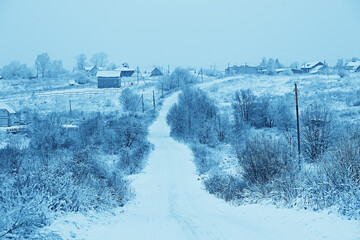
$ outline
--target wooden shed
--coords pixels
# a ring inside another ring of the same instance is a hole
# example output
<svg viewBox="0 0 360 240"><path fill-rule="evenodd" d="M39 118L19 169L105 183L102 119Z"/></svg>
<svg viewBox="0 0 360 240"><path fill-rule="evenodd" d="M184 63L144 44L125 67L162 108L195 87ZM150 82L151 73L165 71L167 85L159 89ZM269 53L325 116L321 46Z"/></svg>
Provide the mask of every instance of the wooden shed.
<svg viewBox="0 0 360 240"><path fill-rule="evenodd" d="M3 103L0 102L0 127L9 127L14 125L15 120L15 116L16 112L10 107L7 104Z"/></svg>
<svg viewBox="0 0 360 240"><path fill-rule="evenodd" d="M98 71L96 77L97 75L98 84L98 88L120 88L121 86L121 80L120 73L122 72L116 71Z"/></svg>

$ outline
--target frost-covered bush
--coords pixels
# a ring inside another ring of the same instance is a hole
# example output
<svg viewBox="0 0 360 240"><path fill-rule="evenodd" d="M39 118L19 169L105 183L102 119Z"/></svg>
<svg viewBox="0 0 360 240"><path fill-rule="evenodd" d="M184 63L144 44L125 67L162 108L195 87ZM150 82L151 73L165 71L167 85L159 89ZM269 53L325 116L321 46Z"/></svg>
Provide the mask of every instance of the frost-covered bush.
<svg viewBox="0 0 360 240"><path fill-rule="evenodd" d="M124 110L127 111L136 111L137 104L139 103L140 97L139 95L134 93L130 88L127 88L123 90L120 96L119 100L122 105Z"/></svg>
<svg viewBox="0 0 360 240"><path fill-rule="evenodd" d="M234 101L232 105L234 112L235 125L236 127L242 125L243 122L248 123L249 123L250 119L253 114L255 102L255 96L252 92L252 91L248 89L249 90L244 90L236 91L235 94Z"/></svg>
<svg viewBox="0 0 360 240"><path fill-rule="evenodd" d="M6 79L28 78L32 75L32 71L25 65L27 64L20 64L19 62L15 61L14 61L4 66L1 72L1 76Z"/></svg>
<svg viewBox="0 0 360 240"><path fill-rule="evenodd" d="M340 69L339 71L338 69L338 75L341 77L339 78L343 78L349 76L349 73L344 69Z"/></svg>
<svg viewBox="0 0 360 240"><path fill-rule="evenodd" d="M199 89L185 88L182 94L179 95L179 101L170 110L167 116L167 121L171 128L171 135L184 140L192 139L202 144L214 147L218 141L223 140L222 136L224 133L217 127L218 117L217 119L218 109L214 103L207 95L207 94Z"/></svg>
<svg viewBox="0 0 360 240"><path fill-rule="evenodd" d="M257 135L247 141L245 147L241 150L238 153L239 162L242 167L244 172L243 175L245 180L250 184L266 185L275 181L283 175L291 172L295 166L294 161L287 146L283 141L271 138L271 137Z"/></svg>
<svg viewBox="0 0 360 240"><path fill-rule="evenodd" d="M84 71L77 71L73 73L72 76L74 79L76 83L81 84L85 84L90 82L90 79L89 78Z"/></svg>
<svg viewBox="0 0 360 240"><path fill-rule="evenodd" d="M0 223L0 239L18 239L19 236L25 239L28 239L37 227L41 227L48 223L48 210L46 204L44 201L44 194L38 188L34 179L37 176L32 172L23 172L25 173L15 175L13 174L0 174L0 216L1 214ZM6 159L2 158L0 160L3 161Z"/></svg>
<svg viewBox="0 0 360 240"><path fill-rule="evenodd" d="M303 151L307 160L312 161L316 161L328 148L331 142L332 130L332 117L330 113L328 108L322 104L314 103L309 105L306 109L302 111L300 116L301 124L301 140Z"/></svg>
<svg viewBox="0 0 360 240"><path fill-rule="evenodd" d="M213 77L217 77L219 78L223 76L222 72L217 70L214 68L210 69L204 69L203 72L204 75Z"/></svg>
<svg viewBox="0 0 360 240"><path fill-rule="evenodd" d="M213 155L211 151L207 146L200 144L195 144L192 146L192 150L194 154L194 160L197 170L199 174L203 174L214 168L218 166L218 162L215 160Z"/></svg>
<svg viewBox="0 0 360 240"><path fill-rule="evenodd" d="M251 126L258 128L268 127L270 128L275 127L288 129L293 125L292 120L293 122L294 117L290 110L288 101L287 103L284 97L279 97L261 96L257 97L253 94L251 90L241 90L235 92L234 100L232 104L234 120L234 125L235 131L241 131L246 125Z"/></svg>
<svg viewBox="0 0 360 240"><path fill-rule="evenodd" d="M70 116L53 113L47 116L30 115L26 133L30 141L27 147L20 149L10 145L0 150L0 217L0 237L11 237L15 238L19 236L30 238L36 229L49 223L53 213L71 212L82 212L90 210L101 210L124 205L129 196L129 182L124 179L124 175L138 172L144 165L144 160L150 146L147 140L147 119L134 115L124 115L120 116L95 114L90 116L82 116L83 120L76 128L69 129L62 126L62 122ZM118 159L111 169L107 161L103 160L102 156L113 155Z"/></svg>
<svg viewBox="0 0 360 240"><path fill-rule="evenodd" d="M159 82L158 88L167 91L181 87L182 87L188 84L191 84L196 82L196 77L190 73L190 71L186 69L180 68L176 68L170 75L162 77Z"/></svg>
<svg viewBox="0 0 360 240"><path fill-rule="evenodd" d="M243 191L246 186L246 184L243 179L233 176L219 173L219 174L212 175L207 179L204 182L206 188L209 193L217 196L224 199L224 200L229 201L237 199L241 199L243 196Z"/></svg>
<svg viewBox="0 0 360 240"><path fill-rule="evenodd" d="M342 214L351 217L360 218L360 171L360 149L359 132L357 128L348 128L345 132L338 140L332 151L330 151L317 162L312 168L304 170L299 177L298 189L300 189L298 198L302 200L301 205L315 210L329 208L331 207L337 209Z"/></svg>
<svg viewBox="0 0 360 240"><path fill-rule="evenodd" d="M344 186L355 187L360 187L360 138L359 129L355 128L349 128L350 133L345 133L337 142L335 147L321 163L326 175L333 186L339 189L343 189Z"/></svg>

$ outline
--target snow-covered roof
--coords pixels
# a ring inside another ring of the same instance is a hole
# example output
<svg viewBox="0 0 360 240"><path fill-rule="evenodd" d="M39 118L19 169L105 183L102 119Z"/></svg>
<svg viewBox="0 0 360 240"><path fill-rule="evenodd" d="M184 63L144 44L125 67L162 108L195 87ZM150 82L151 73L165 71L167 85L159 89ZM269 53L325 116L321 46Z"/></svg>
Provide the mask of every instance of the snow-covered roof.
<svg viewBox="0 0 360 240"><path fill-rule="evenodd" d="M119 71L98 71L96 75L98 77L120 77L120 73L122 72Z"/></svg>
<svg viewBox="0 0 360 240"><path fill-rule="evenodd" d="M127 71L136 71L133 69L123 67L119 67L119 68L114 69L114 71L118 71L122 72Z"/></svg>
<svg viewBox="0 0 360 240"><path fill-rule="evenodd" d="M16 113L11 107L4 103L0 102L0 109L5 109L11 114L15 114Z"/></svg>
<svg viewBox="0 0 360 240"><path fill-rule="evenodd" d="M318 72L322 67L323 69L323 65L318 65L320 66L317 66L310 71L309 73L312 74L318 73Z"/></svg>
<svg viewBox="0 0 360 240"><path fill-rule="evenodd" d="M94 67L95 66L91 66L89 67L88 67L83 68L87 71L91 71Z"/></svg>
<svg viewBox="0 0 360 240"><path fill-rule="evenodd" d="M319 61L315 62L309 62L305 64L306 65L301 67L303 68L307 68L311 69L312 68L316 65L320 63L321 63L322 66L323 64L323 63Z"/></svg>
<svg viewBox="0 0 360 240"><path fill-rule="evenodd" d="M356 61L354 62L350 62L346 63L346 64L347 67L358 68L356 67L360 66L360 61Z"/></svg>

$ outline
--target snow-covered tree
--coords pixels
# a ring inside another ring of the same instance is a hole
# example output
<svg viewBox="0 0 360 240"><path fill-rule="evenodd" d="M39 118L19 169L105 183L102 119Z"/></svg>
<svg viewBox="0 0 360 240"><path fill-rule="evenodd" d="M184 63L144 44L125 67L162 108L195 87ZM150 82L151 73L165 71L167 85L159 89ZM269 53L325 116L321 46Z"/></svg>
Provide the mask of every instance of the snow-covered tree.
<svg viewBox="0 0 360 240"><path fill-rule="evenodd" d="M66 73L66 70L64 68L61 60L54 60L50 65L49 69L46 74L48 77L55 78L62 74Z"/></svg>
<svg viewBox="0 0 360 240"><path fill-rule="evenodd" d="M20 64L20 63L16 61L13 61L7 65L4 66L1 75L2 73L2 77L7 79L24 78L29 78L31 75L31 70L25 65L27 64Z"/></svg>
<svg viewBox="0 0 360 240"><path fill-rule="evenodd" d="M336 64L335 67L336 69L340 71L341 70L344 68L344 61L341 57L340 59L338 59Z"/></svg>
<svg viewBox="0 0 360 240"><path fill-rule="evenodd" d="M283 66L279 61L277 57L274 64L276 69L277 68L278 69L279 68L283 68Z"/></svg>
<svg viewBox="0 0 360 240"><path fill-rule="evenodd" d="M241 124L241 122L249 123L250 119L251 116L254 109L255 96L252 92L252 91L248 89L249 90L244 90L236 91L235 94L234 101L232 105L234 112L234 114L235 120L237 124Z"/></svg>
<svg viewBox="0 0 360 240"><path fill-rule="evenodd" d="M176 137L186 140L191 139L198 141L199 143L208 145L212 147L222 138L218 137L216 122L217 123L218 110L214 103L207 95L207 94L199 89L186 88L179 96L179 101L170 110L167 116L167 121L171 127L171 134Z"/></svg>
<svg viewBox="0 0 360 240"><path fill-rule="evenodd" d="M110 65L107 66L107 70L111 71L119 67L118 65L112 62L108 64Z"/></svg>
<svg viewBox="0 0 360 240"><path fill-rule="evenodd" d="M76 64L75 68L78 70L85 70L85 68L87 64L87 59L86 55L82 53L83 54L78 54L80 55L76 56Z"/></svg>
<svg viewBox="0 0 360 240"><path fill-rule="evenodd" d="M96 53L91 57L90 62L94 65L98 67L102 67L102 68L106 67L106 66L108 62L108 58L106 53L102 52L98 53Z"/></svg>
<svg viewBox="0 0 360 240"><path fill-rule="evenodd" d="M160 81L158 87L161 89L168 91L176 88L185 86L185 85L194 83L197 81L196 80L195 76L191 74L189 70L181 68L177 68L169 75L163 76Z"/></svg>
<svg viewBox="0 0 360 240"><path fill-rule="evenodd" d="M38 55L35 61L35 64L38 69L40 72L42 76L42 78L45 78L46 74L50 67L51 63L50 57L49 57L48 53L43 53Z"/></svg>
<svg viewBox="0 0 360 240"><path fill-rule="evenodd" d="M268 62L266 58L264 57L263 57L261 62L259 66L259 67L263 69L266 69L268 65Z"/></svg>

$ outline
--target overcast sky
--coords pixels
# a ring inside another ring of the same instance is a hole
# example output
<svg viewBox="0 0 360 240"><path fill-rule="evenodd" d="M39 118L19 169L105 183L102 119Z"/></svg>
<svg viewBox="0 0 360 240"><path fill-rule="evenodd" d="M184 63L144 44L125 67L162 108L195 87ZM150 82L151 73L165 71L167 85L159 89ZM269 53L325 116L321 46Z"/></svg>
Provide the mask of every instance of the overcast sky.
<svg viewBox="0 0 360 240"><path fill-rule="evenodd" d="M206 66L215 65L220 69L229 64L258 64L262 57L279 58L280 62L288 64L296 60L300 62L322 60L335 64L338 58L360 57L360 0L239 0L183 0L179 1L161 0L76 0L0 0L0 68L14 59L33 67L35 58L39 53L48 52L52 60L61 59L65 67L69 69L75 65L75 56L84 52L90 59L92 54L99 52L106 52L110 61L119 64L125 61L132 67L140 66L145 69L154 65L171 66Z"/></svg>

